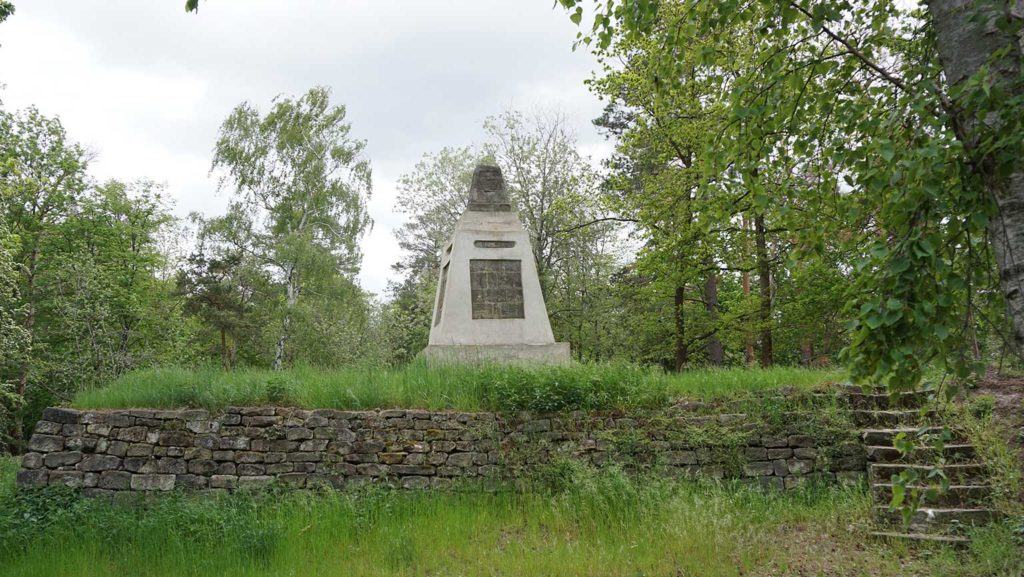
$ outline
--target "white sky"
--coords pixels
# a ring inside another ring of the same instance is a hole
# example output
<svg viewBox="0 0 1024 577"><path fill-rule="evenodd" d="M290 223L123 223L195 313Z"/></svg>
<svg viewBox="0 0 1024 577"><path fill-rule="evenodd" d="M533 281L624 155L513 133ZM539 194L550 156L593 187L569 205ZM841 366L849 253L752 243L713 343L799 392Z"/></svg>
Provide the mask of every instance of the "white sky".
<svg viewBox="0 0 1024 577"><path fill-rule="evenodd" d="M382 294L400 252L391 232L404 218L393 212L396 180L426 152L481 141L483 119L508 108L561 108L576 131L583 151L598 159L611 149L589 122L601 113L602 104L582 83L597 66L591 54L571 48L577 29L553 0L201 0L199 14L184 14L184 0L15 0L16 14L0 26L0 96L7 110L35 104L44 114L60 116L70 136L98 154L90 170L96 178L130 180L143 177L166 183L178 216L195 210L210 216L224 211L228 193L216 193L216 180L208 176L212 149L220 122L241 101L248 100L266 110L275 94L300 94L315 84L331 86L335 102L346 104L354 136L365 139L374 174L370 211L376 227L363 241L362 287Z"/></svg>

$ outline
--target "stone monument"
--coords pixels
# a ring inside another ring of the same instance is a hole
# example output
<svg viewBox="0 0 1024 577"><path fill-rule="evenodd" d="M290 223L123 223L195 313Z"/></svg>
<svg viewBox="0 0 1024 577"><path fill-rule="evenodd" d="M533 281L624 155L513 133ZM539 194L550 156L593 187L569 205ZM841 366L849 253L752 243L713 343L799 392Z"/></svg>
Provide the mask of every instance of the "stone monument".
<svg viewBox="0 0 1024 577"><path fill-rule="evenodd" d="M517 361L545 363L567 363L570 359L569 343L555 343L546 309L528 234L510 203L500 169L496 166L480 165L474 171L468 205L458 222L451 240L442 251L438 285L428 345L422 354L431 362Z"/></svg>

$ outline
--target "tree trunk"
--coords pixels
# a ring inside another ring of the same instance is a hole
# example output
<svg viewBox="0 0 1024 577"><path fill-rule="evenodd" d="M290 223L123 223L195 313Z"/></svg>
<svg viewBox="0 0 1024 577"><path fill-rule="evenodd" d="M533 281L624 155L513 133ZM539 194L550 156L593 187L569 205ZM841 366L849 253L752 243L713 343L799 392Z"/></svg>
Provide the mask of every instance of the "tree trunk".
<svg viewBox="0 0 1024 577"><path fill-rule="evenodd" d="M812 339L808 336L804 336L801 341L801 364L806 367L812 366L814 359L814 347Z"/></svg>
<svg viewBox="0 0 1024 577"><path fill-rule="evenodd" d="M927 7L933 21L940 61L950 88L956 87L992 60L992 55L1003 50L1003 55L991 64L991 82L1006 93L1005 100L1024 98L1024 87L1019 80L1022 63L1021 39L999 27L1003 22L1024 19L1024 0L930 0ZM1019 355L1024 345L1024 155L1017 155L1008 174L1000 174L995 157L973 157L972 168L998 207L998 215L989 223L988 234L1000 275L1001 285L1012 327L1011 345ZM952 121L962 128L956 132L968 155L989 127L971 120L980 117L968 101L958 103ZM1004 122L995 114L985 114L991 123Z"/></svg>
<svg viewBox="0 0 1024 577"><path fill-rule="evenodd" d="M773 365L773 347L771 323L772 306L771 297L771 273L767 250L766 231L763 214L757 214L754 219L755 231L757 267L759 276L760 300L760 363L762 367L768 367Z"/></svg>
<svg viewBox="0 0 1024 577"><path fill-rule="evenodd" d="M678 286L675 290L675 344L676 351L675 370L680 371L685 368L688 362L688 345L685 338L685 315L684 311L685 299L685 286Z"/></svg>
<svg viewBox="0 0 1024 577"><path fill-rule="evenodd" d="M717 273L710 273L706 280L704 287L704 305L712 324L712 330L716 329L718 318L718 278ZM724 353L722 343L715 331L708 337L706 342L707 354L709 362L712 366L721 367L724 363Z"/></svg>
<svg viewBox="0 0 1024 577"><path fill-rule="evenodd" d="M290 323L292 311L297 302L299 295L300 287L297 286L296 277L296 272L294 267L290 267L287 277L286 288L286 309L282 324L282 332L276 344L275 355L272 367L273 370L278 371L284 368L286 342L290 333Z"/></svg>
<svg viewBox="0 0 1024 577"><path fill-rule="evenodd" d="M755 352L753 331L751 330L749 321L745 321L745 339L744 360L745 366L751 366L755 361ZM742 271L742 287L744 302L748 302L751 294L750 272L747 270ZM744 231L749 230L749 220L744 216L742 219L742 227ZM744 248L748 249L747 240L744 240Z"/></svg>

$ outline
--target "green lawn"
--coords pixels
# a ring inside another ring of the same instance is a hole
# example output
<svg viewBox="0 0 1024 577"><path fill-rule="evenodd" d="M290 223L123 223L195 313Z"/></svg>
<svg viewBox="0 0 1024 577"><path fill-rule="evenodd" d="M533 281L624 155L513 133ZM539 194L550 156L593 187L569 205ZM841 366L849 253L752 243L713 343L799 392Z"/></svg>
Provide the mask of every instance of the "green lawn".
<svg viewBox="0 0 1024 577"><path fill-rule="evenodd" d="M291 405L313 408L360 409L386 407L477 410L486 409L510 410L525 409L545 410L604 409L663 406L676 397L708 400L740 396L756 391L789 387L806 390L843 379L841 371L792 368L693 370L674 375L655 369L613 364L581 364L564 367L458 366L432 368L416 363L397 369L357 369L325 370L303 367L280 372L250 369L235 370L166 368L137 371L124 376L108 385L83 391L76 396L72 405L80 408L173 407L203 407L215 409L230 405Z"/></svg>
<svg viewBox="0 0 1024 577"><path fill-rule="evenodd" d="M185 575L490 576L737 576L741 575L862 576L1019 576L1024 557L1008 525L996 525L976 533L974 544L965 553L943 548L910 548L871 541L864 536L869 500L865 487L820 487L782 493L760 491L738 486L648 479L633 481L620 474L577 470L567 472L558 487L529 493L419 493L379 490L356 493L261 493L208 496L174 495L113 503L51 492L14 495L12 460L0 461L0 575L13 576L181 576Z"/></svg>

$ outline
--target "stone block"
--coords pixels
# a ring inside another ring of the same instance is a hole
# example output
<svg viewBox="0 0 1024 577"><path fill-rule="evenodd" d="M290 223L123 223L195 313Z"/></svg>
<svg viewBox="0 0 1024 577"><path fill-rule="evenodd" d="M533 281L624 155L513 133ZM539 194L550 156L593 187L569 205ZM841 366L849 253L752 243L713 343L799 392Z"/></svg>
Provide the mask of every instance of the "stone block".
<svg viewBox="0 0 1024 577"><path fill-rule="evenodd" d="M112 429L111 425L105 424L91 424L86 427L87 433L103 437L109 436Z"/></svg>
<svg viewBox="0 0 1024 577"><path fill-rule="evenodd" d="M264 461L264 453L253 452L249 451L250 452L237 452L234 459L236 463L243 463L247 464L256 463L260 463Z"/></svg>
<svg viewBox="0 0 1024 577"><path fill-rule="evenodd" d="M70 451L66 452L58 452L46 454L43 460L47 468L57 468L63 466L73 465L80 462L82 460L83 454L79 451Z"/></svg>
<svg viewBox="0 0 1024 577"><path fill-rule="evenodd" d="M767 459L767 449L763 447L746 447L744 450L744 456L747 460L752 461L761 461Z"/></svg>
<svg viewBox="0 0 1024 577"><path fill-rule="evenodd" d="M153 447L150 445L142 443L134 443L129 445L126 454L127 457L145 457L153 455Z"/></svg>
<svg viewBox="0 0 1024 577"><path fill-rule="evenodd" d="M237 483L238 487L249 487L264 486L269 484L274 481L274 476L262 475L244 476L240 475L237 479Z"/></svg>
<svg viewBox="0 0 1024 577"><path fill-rule="evenodd" d="M313 430L303 427L286 428L285 435L286 440L291 441L305 440L313 438Z"/></svg>
<svg viewBox="0 0 1024 577"><path fill-rule="evenodd" d="M788 438L783 436L779 437L775 436L763 436L761 440L762 445L767 448L780 448L789 446L789 442Z"/></svg>
<svg viewBox="0 0 1024 577"><path fill-rule="evenodd" d="M48 484L49 472L44 469L34 469L30 470L21 470L16 473L16 486L20 488L33 488L44 487Z"/></svg>
<svg viewBox="0 0 1024 577"><path fill-rule="evenodd" d="M430 476L435 475L436 469L431 466L407 465L392 465L390 468L390 472L396 475Z"/></svg>
<svg viewBox="0 0 1024 577"><path fill-rule="evenodd" d="M52 435L56 435L61 434L62 424L49 421L42 420L37 422L34 432L35 434Z"/></svg>
<svg viewBox="0 0 1024 577"><path fill-rule="evenodd" d="M188 472L195 475L204 475L208 476L214 474L218 468L218 463L212 460L196 459L188 462Z"/></svg>
<svg viewBox="0 0 1024 577"><path fill-rule="evenodd" d="M772 460L774 475L781 477L788 475L790 473L787 461L782 459Z"/></svg>
<svg viewBox="0 0 1024 577"><path fill-rule="evenodd" d="M473 465L475 456L475 453L454 453L448 456L446 463L447 465L453 467L467 467Z"/></svg>
<svg viewBox="0 0 1024 577"><path fill-rule="evenodd" d="M402 463L405 459L407 453L395 452L389 453L381 453L379 456L379 462L386 464L398 464Z"/></svg>
<svg viewBox="0 0 1024 577"><path fill-rule="evenodd" d="M326 449L329 442L327 439L311 439L300 442L299 451L310 452L324 451Z"/></svg>
<svg viewBox="0 0 1024 577"><path fill-rule="evenodd" d="M57 452L64 449L64 437L53 435L49 435L33 434L29 442L28 447L30 451L44 453Z"/></svg>
<svg viewBox="0 0 1024 577"><path fill-rule="evenodd" d="M238 477L235 475L213 475L210 479L210 488L217 489L233 489L237 488L238 482Z"/></svg>
<svg viewBox="0 0 1024 577"><path fill-rule="evenodd" d="M64 424L77 424L80 422L81 414L79 411L65 408L50 407L45 409L42 414L42 420L47 421Z"/></svg>
<svg viewBox="0 0 1024 577"><path fill-rule="evenodd" d="M743 472L745 476L749 477L768 476L774 474L774 467L772 463L773 462L765 461L746 462L743 466Z"/></svg>
<svg viewBox="0 0 1024 577"><path fill-rule="evenodd" d="M806 435L790 435L788 438L788 443L790 447L812 447L815 445L815 441L813 437Z"/></svg>
<svg viewBox="0 0 1024 577"><path fill-rule="evenodd" d="M429 477L415 476L402 477L401 484L402 488L407 489L427 489L430 485L430 481Z"/></svg>
<svg viewBox="0 0 1024 577"><path fill-rule="evenodd" d="M798 447L793 450L794 457L798 459L812 460L816 459L817 455L817 449L809 447Z"/></svg>
<svg viewBox="0 0 1024 577"><path fill-rule="evenodd" d="M190 490L198 490L207 489L209 486L209 478L205 476L201 476L189 474L182 474L175 477L176 480L175 485L178 487Z"/></svg>
<svg viewBox="0 0 1024 577"><path fill-rule="evenodd" d="M84 474L79 471L49 471L48 482L51 485L63 485L74 488L82 487L84 483Z"/></svg>
<svg viewBox="0 0 1024 577"><path fill-rule="evenodd" d="M78 463L77 468L82 471L98 471L115 470L120 468L122 464L122 459L115 456L109 455L91 454L83 457L80 463Z"/></svg>
<svg viewBox="0 0 1024 577"><path fill-rule="evenodd" d="M108 470L99 473L98 487L103 489L116 490L129 490L132 474L125 471L118 471Z"/></svg>
<svg viewBox="0 0 1024 577"><path fill-rule="evenodd" d="M237 467L233 462L226 462L218 464L216 472L217 475L236 475L236 471Z"/></svg>
<svg viewBox="0 0 1024 577"><path fill-rule="evenodd" d="M25 453L22 458L21 465L23 469L37 469L42 467L44 462L44 458L43 454L37 453Z"/></svg>
<svg viewBox="0 0 1024 577"><path fill-rule="evenodd" d="M236 471L240 478L244 476L261 476L267 474L264 466L260 464L238 464L236 470Z"/></svg>
<svg viewBox="0 0 1024 577"><path fill-rule="evenodd" d="M222 437L219 441L219 448L223 450L248 450L249 448L250 438L239 436L233 437Z"/></svg>
<svg viewBox="0 0 1024 577"><path fill-rule="evenodd" d="M787 459L793 456L793 449L787 448L771 448L766 451L767 459L771 460L782 459Z"/></svg>
<svg viewBox="0 0 1024 577"><path fill-rule="evenodd" d="M146 441L148 431L146 427L138 426L123 428L118 430L115 435L115 439L133 443L142 443Z"/></svg>
<svg viewBox="0 0 1024 577"><path fill-rule="evenodd" d="M791 459L787 461L790 472L795 475L801 475L809 473L814 470L814 461L795 459Z"/></svg>

